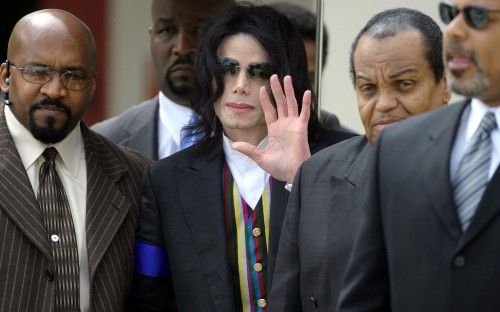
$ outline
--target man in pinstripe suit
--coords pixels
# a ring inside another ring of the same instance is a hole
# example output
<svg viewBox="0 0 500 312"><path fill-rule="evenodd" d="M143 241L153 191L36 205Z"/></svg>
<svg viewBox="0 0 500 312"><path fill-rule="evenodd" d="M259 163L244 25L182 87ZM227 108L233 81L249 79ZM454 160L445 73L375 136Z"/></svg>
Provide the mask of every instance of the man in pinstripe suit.
<svg viewBox="0 0 500 312"><path fill-rule="evenodd" d="M79 267L79 281L74 281L79 287L79 307L67 311L123 311L130 287L134 261L134 235L140 208L141 178L143 168L149 161L140 154L118 146L87 128L81 119L95 91L95 42L89 28L73 15L61 10L41 10L23 17L13 29L8 46L8 60L0 65L0 84L4 103L0 108L0 311L48 311L63 310L56 307L56 297L60 295L56 286L58 279L52 247L58 240L47 231L37 197L39 185L39 169L45 158L40 154L48 147L54 147L58 152L55 165L68 199L77 244Z"/></svg>

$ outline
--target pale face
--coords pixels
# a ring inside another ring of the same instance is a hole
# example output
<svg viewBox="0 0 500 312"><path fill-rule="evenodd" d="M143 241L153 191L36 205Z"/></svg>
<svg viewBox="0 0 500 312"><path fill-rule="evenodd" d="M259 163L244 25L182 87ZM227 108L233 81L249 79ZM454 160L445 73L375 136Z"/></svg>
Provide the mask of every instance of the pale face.
<svg viewBox="0 0 500 312"><path fill-rule="evenodd" d="M378 40L364 35L360 40L354 54L356 93L360 115L367 137L373 145L382 129L393 123L414 115L441 107L449 100L450 94L447 89L444 77L437 83L428 61L425 56L424 44L420 33L414 29L394 36Z"/></svg>
<svg viewBox="0 0 500 312"><path fill-rule="evenodd" d="M460 12L445 29L443 39L445 64L450 85L452 90L457 93L472 97L478 97L490 106L500 106L500 13L491 13L488 15L489 21L486 27L482 29L474 29L467 24L464 18L464 14ZM477 5L492 10L500 10L500 1L496 0L455 0L452 4L456 6L460 10L468 6Z"/></svg>
<svg viewBox="0 0 500 312"><path fill-rule="evenodd" d="M225 87L222 95L219 100L214 103L214 107L216 114L223 126L224 133L233 141L243 141L257 145L264 139L267 134L267 128L259 97L260 87L269 85L269 80L256 77L248 77L246 68L240 68L235 75L225 75L224 81ZM238 34L225 38L221 43L217 52L218 57L226 58L232 62L236 61L240 66L247 67L254 64L260 64L268 62L268 55L258 41L251 36L243 34Z"/></svg>

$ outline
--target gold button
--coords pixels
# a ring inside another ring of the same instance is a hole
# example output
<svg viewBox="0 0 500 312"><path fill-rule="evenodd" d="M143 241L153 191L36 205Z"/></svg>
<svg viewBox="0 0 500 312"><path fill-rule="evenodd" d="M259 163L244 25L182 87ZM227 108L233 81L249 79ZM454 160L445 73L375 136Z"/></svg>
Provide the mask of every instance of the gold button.
<svg viewBox="0 0 500 312"><path fill-rule="evenodd" d="M253 236L255 237L259 237L261 234L262 233L260 228L254 228L252 232Z"/></svg>
<svg viewBox="0 0 500 312"><path fill-rule="evenodd" d="M265 299L259 299L258 302L258 306L261 308L265 308L267 305L267 303Z"/></svg>
<svg viewBox="0 0 500 312"><path fill-rule="evenodd" d="M260 263L255 263L254 266L254 270L257 272L261 272L263 268L262 264Z"/></svg>

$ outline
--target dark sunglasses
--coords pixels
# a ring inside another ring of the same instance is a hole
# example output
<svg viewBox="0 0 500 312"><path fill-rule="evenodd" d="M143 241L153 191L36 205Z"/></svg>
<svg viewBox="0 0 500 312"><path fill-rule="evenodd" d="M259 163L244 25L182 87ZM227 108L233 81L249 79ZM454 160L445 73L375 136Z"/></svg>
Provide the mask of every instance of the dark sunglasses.
<svg viewBox="0 0 500 312"><path fill-rule="evenodd" d="M475 29L482 29L486 27L489 21L488 15L491 13L499 13L500 10L490 10L480 6L467 6L461 10L456 7L446 3L439 3L439 11L441 19L445 24L449 24L462 10L464 15L466 23L471 27Z"/></svg>
<svg viewBox="0 0 500 312"><path fill-rule="evenodd" d="M217 62L219 67L222 71L225 77L234 77L238 75L241 68L246 69L246 74L250 79L267 80L272 76L273 72L271 65L267 62L260 62L250 63L247 67L239 65L239 62L233 59L225 57L217 57Z"/></svg>

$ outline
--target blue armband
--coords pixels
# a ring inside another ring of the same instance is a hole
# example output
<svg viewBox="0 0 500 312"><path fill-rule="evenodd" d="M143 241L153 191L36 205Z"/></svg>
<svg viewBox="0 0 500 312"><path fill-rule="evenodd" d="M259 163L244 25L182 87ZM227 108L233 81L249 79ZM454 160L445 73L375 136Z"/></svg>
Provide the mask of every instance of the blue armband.
<svg viewBox="0 0 500 312"><path fill-rule="evenodd" d="M168 259L166 249L148 244L138 240L136 240L136 272L143 275L156 278L170 278L172 276Z"/></svg>

